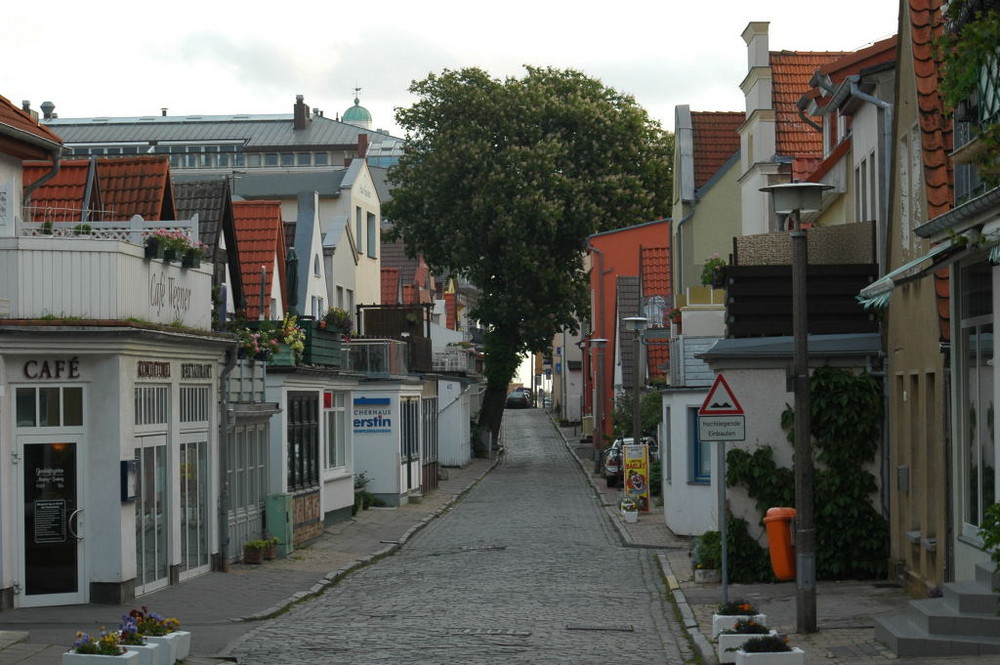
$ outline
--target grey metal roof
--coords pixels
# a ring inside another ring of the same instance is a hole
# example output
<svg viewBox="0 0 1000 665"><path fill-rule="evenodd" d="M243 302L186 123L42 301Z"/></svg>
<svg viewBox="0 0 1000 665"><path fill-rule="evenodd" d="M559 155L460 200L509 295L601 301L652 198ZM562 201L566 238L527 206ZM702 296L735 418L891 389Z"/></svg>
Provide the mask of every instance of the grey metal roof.
<svg viewBox="0 0 1000 665"><path fill-rule="evenodd" d="M236 142L251 150L287 147L303 148L307 147L328 148L335 146L356 147L358 134L368 134L370 143L391 145L401 140L376 130L370 130L321 116L313 116L302 130L294 130L292 113L272 115L156 116L137 117L57 118L44 120L42 124L62 138L67 146L87 144L169 142L188 143Z"/></svg>
<svg viewBox="0 0 1000 665"><path fill-rule="evenodd" d="M794 338L790 336L778 336L774 337L740 338L719 339L708 351L695 356L706 360L710 360L745 358L750 359L777 358L792 358L794 350ZM808 335L808 353L810 357L861 356L878 355L881 351L881 339L879 333L852 333L848 334Z"/></svg>
<svg viewBox="0 0 1000 665"><path fill-rule="evenodd" d="M336 170L268 173L246 172L233 179L232 196L247 199L258 199L270 197L287 197L296 196L301 192L317 192L320 196L329 197L339 196L347 169ZM181 183L203 180L207 178L218 178L218 175L200 174L195 171L175 172L172 177L174 182Z"/></svg>

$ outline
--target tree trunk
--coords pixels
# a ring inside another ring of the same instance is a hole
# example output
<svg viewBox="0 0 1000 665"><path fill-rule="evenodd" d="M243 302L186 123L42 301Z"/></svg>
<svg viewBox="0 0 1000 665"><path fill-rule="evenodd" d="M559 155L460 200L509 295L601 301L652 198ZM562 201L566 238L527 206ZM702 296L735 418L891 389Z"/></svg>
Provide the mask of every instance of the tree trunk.
<svg viewBox="0 0 1000 665"><path fill-rule="evenodd" d="M478 422L481 431L490 433L490 441L497 442L499 435L506 397L506 385L494 385L490 381L484 394Z"/></svg>

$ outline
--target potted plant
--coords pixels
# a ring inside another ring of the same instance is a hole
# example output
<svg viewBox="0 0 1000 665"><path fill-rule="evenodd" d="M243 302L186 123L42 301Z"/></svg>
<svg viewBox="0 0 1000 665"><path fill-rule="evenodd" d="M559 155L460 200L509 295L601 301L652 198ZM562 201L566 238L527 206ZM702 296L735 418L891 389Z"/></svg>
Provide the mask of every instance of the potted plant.
<svg viewBox="0 0 1000 665"><path fill-rule="evenodd" d="M769 635L774 635L777 631L770 630L767 626L752 619L741 618L734 623L731 628L725 629L718 635L717 646L720 663L731 663L735 661L737 650L748 640L756 636Z"/></svg>
<svg viewBox="0 0 1000 665"><path fill-rule="evenodd" d="M261 564L264 560L264 551L267 547L267 541L263 539L255 539L244 542L243 549L243 563L250 564Z"/></svg>
<svg viewBox="0 0 1000 665"><path fill-rule="evenodd" d="M280 340L280 343L285 345L292 355L290 364L298 364L304 351L305 345L305 331L298 325L296 316L290 314L286 314L279 328L277 336Z"/></svg>
<svg viewBox="0 0 1000 665"><path fill-rule="evenodd" d="M264 538L265 546L263 550L263 556L264 560L275 560L277 557L277 546L280 542L277 537Z"/></svg>
<svg viewBox="0 0 1000 665"><path fill-rule="evenodd" d="M161 258L166 262L171 262L183 257L187 250L194 248L203 248L202 244L193 241L188 238L187 234L181 231L162 229L158 229L146 235L144 241L146 258Z"/></svg>
<svg viewBox="0 0 1000 665"><path fill-rule="evenodd" d="M627 494L620 502L619 506L622 514L628 524L637 522L640 505L639 500Z"/></svg>
<svg viewBox="0 0 1000 665"><path fill-rule="evenodd" d="M193 268L200 267L201 261L205 256L207 247L200 242L193 243L183 251L181 263L181 268Z"/></svg>
<svg viewBox="0 0 1000 665"><path fill-rule="evenodd" d="M697 538L692 554L695 582L703 584L717 584L721 582L720 562L721 556L721 534L717 531L708 531Z"/></svg>
<svg viewBox="0 0 1000 665"><path fill-rule="evenodd" d="M240 356L252 360L268 361L280 349L280 341L272 322L264 321L252 329L248 327L237 328L236 332Z"/></svg>
<svg viewBox="0 0 1000 665"><path fill-rule="evenodd" d="M84 223L74 225L73 229L73 233L78 236L83 235L89 235L92 233L92 229L91 225Z"/></svg>
<svg viewBox="0 0 1000 665"><path fill-rule="evenodd" d="M715 288L722 288L725 283L725 275L726 261L716 253L709 255L704 264L701 279L702 284L708 286Z"/></svg>
<svg viewBox="0 0 1000 665"><path fill-rule="evenodd" d="M769 634L748 639L743 644L736 652L735 664L740 665L804 665L804 651L797 647L789 646L787 636L775 634Z"/></svg>
<svg viewBox="0 0 1000 665"><path fill-rule="evenodd" d="M70 651L63 653L61 659L62 665L85 665L89 663L107 662L108 658L115 658L123 662L136 662L139 656L137 652L125 650L120 643L120 633L116 631L109 631L102 627L97 635L78 631Z"/></svg>
<svg viewBox="0 0 1000 665"><path fill-rule="evenodd" d="M125 614L119 627L120 644L128 651L134 651L138 653L138 665L159 665L158 651L161 648L159 644L148 642L145 637L139 630L137 618Z"/></svg>
<svg viewBox="0 0 1000 665"><path fill-rule="evenodd" d="M168 618L151 611L143 605L140 610L132 609L128 616L134 619L139 633L143 635L147 642L159 646L156 652L158 660L157 665L172 665L178 660L182 660L190 654L191 632L180 630L180 622L175 618Z"/></svg>
<svg viewBox="0 0 1000 665"><path fill-rule="evenodd" d="M353 324L352 318L348 312L338 307L330 307L320 321L321 328L326 330L344 335L348 335L352 332Z"/></svg>
<svg viewBox="0 0 1000 665"><path fill-rule="evenodd" d="M713 638L717 637L723 630L731 626L736 621L736 617L740 617L746 620L752 620L759 624L766 625L767 619L766 615L760 613L754 605L742 599L721 603L713 614Z"/></svg>

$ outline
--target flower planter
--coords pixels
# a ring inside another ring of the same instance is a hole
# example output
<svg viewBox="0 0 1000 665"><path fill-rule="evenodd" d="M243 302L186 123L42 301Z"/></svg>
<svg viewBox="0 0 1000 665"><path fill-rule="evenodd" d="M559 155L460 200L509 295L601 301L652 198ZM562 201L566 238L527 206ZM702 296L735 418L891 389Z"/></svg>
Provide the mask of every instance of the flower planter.
<svg viewBox="0 0 1000 665"><path fill-rule="evenodd" d="M287 366L291 367L296 365L295 353L290 346L284 343L280 343L279 348L271 357L267 363L271 366Z"/></svg>
<svg viewBox="0 0 1000 665"><path fill-rule="evenodd" d="M736 652L748 639L761 636L760 635L747 633L720 633L718 636L717 648L719 663L734 663L736 660ZM769 634L774 635L777 631L771 630Z"/></svg>
<svg viewBox="0 0 1000 665"><path fill-rule="evenodd" d="M263 551L263 556L264 560L275 560L277 557L277 549L276 545L268 545Z"/></svg>
<svg viewBox="0 0 1000 665"><path fill-rule="evenodd" d="M156 652L158 656L158 660L157 665L173 665L178 660L182 660L190 654L191 634L189 631L175 631L175 632L160 636L146 636L147 642L160 645L160 649Z"/></svg>
<svg viewBox="0 0 1000 665"><path fill-rule="evenodd" d="M783 652L758 652L748 653L741 650L736 651L736 658L734 662L738 665L804 665L805 661L805 652L801 649L793 646L791 651Z"/></svg>
<svg viewBox="0 0 1000 665"><path fill-rule="evenodd" d="M134 661L137 665L159 665L159 656L158 652L162 647L157 643L148 642L142 645L121 645L129 651L134 651L139 654L138 658Z"/></svg>
<svg viewBox="0 0 1000 665"><path fill-rule="evenodd" d="M185 252L182 258L181 268L196 268L201 266L201 258L197 251L192 249Z"/></svg>
<svg viewBox="0 0 1000 665"><path fill-rule="evenodd" d="M695 582L701 584L717 584L721 583L721 571L716 568L695 569Z"/></svg>
<svg viewBox="0 0 1000 665"><path fill-rule="evenodd" d="M712 638L715 638L724 630L732 629L733 625L740 620L752 620L756 623L762 625L767 625L767 617L765 614L745 615L725 615L713 614L713 625Z"/></svg>
<svg viewBox="0 0 1000 665"><path fill-rule="evenodd" d="M153 259L155 258L162 259L163 255L163 246L158 240L151 238L146 241L144 252L145 259Z"/></svg>
<svg viewBox="0 0 1000 665"><path fill-rule="evenodd" d="M262 564L264 561L264 550L257 548L244 548L243 557L242 559L244 564Z"/></svg>
<svg viewBox="0 0 1000 665"><path fill-rule="evenodd" d="M343 331L327 326L323 320L318 320L302 326L305 333L304 349L302 359L303 363L311 365L326 365L336 367L343 367Z"/></svg>
<svg viewBox="0 0 1000 665"><path fill-rule="evenodd" d="M165 248L162 253L163 262L168 263L176 261L178 257L178 250L171 248Z"/></svg>
<svg viewBox="0 0 1000 665"><path fill-rule="evenodd" d="M638 520L638 511L632 510L622 510L621 512L623 516L626 523L636 523Z"/></svg>
<svg viewBox="0 0 1000 665"><path fill-rule="evenodd" d="M93 665L110 664L111 659L119 663L138 665L139 654L134 651L127 651L123 654L118 656L114 656L91 654L81 654L74 652L66 652L61 655L61 665Z"/></svg>

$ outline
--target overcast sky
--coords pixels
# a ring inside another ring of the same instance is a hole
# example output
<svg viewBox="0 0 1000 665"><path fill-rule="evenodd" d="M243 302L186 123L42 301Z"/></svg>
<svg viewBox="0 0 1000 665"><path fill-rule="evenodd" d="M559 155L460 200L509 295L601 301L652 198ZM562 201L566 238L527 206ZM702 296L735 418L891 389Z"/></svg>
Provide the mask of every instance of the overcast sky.
<svg viewBox="0 0 1000 665"><path fill-rule="evenodd" d="M394 119L394 108L413 104L409 83L441 70L477 66L496 77L523 76L525 64L577 69L619 91L633 95L655 120L672 130L675 105L686 104L699 111L744 110L739 84L746 73L747 54L741 34L749 21L770 22L770 50L852 51L897 32L898 2L891 0L845 0L825 5L794 0L624 0L596 3L573 3L561 0L453 1L373 0L357 3L172 1L164 3L107 0L85 3L57 0L47 3L10 3L4 8L0 40L0 94L18 106L27 99L35 109L50 100L61 118L158 115L165 106L170 115L261 114L290 113L297 94L331 119L352 106L355 87L361 87L360 102L373 114L374 126L402 137Z"/></svg>

